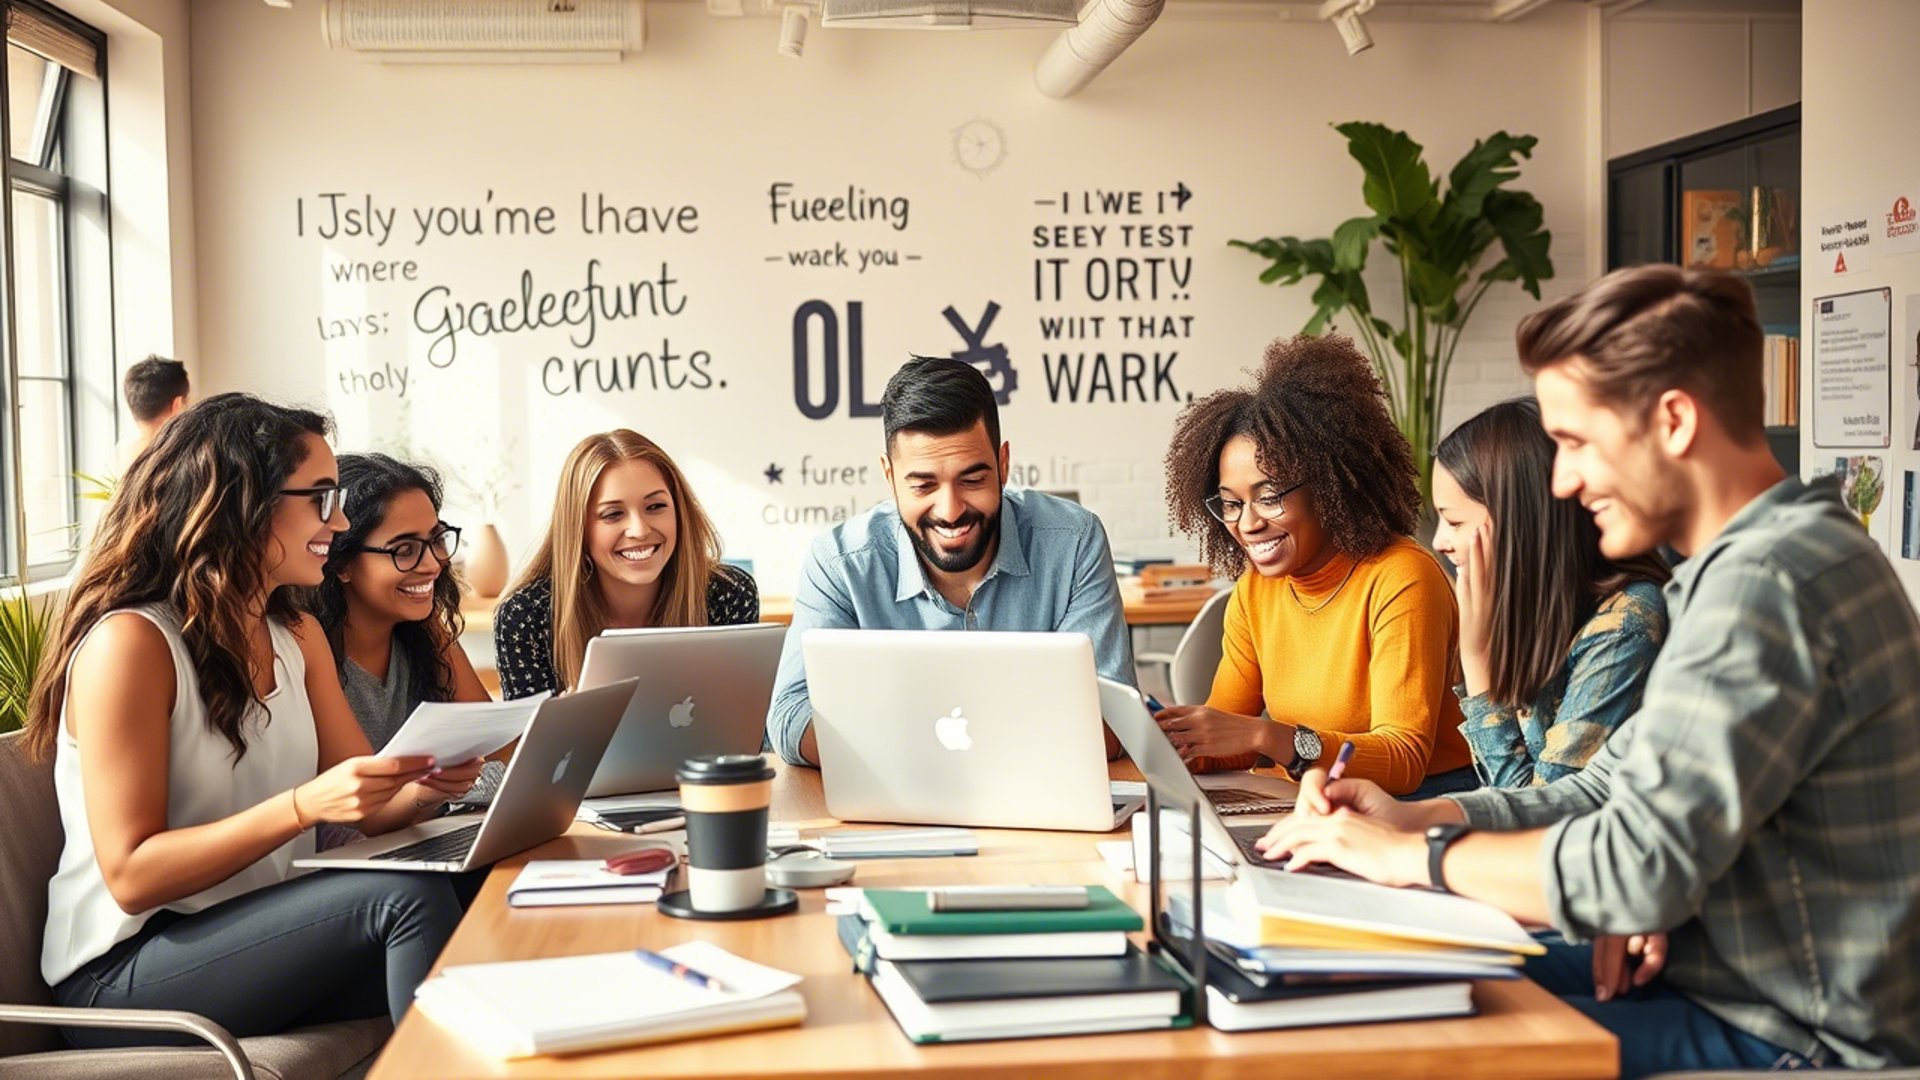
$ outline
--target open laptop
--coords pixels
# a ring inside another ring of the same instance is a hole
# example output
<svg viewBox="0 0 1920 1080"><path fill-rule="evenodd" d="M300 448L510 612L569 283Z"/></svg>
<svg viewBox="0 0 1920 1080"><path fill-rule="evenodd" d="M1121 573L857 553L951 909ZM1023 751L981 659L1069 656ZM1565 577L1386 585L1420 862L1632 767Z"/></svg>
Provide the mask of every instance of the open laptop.
<svg viewBox="0 0 1920 1080"><path fill-rule="evenodd" d="M827 808L836 819L1033 829L1112 831L1143 803L1139 797L1115 799L1109 780L1091 641L1084 634L969 631L811 630L801 638Z"/></svg>
<svg viewBox="0 0 1920 1080"><path fill-rule="evenodd" d="M470 815L445 816L293 861L296 867L319 869L362 869L457 872L484 866L559 836L567 829L637 684L630 679L603 687L544 700L530 719L490 806L476 824Z"/></svg>
<svg viewBox="0 0 1920 1080"><path fill-rule="evenodd" d="M607 631L589 641L579 686L586 689L636 677L640 683L586 793L589 798L676 788L675 771L686 758L710 754L752 754L761 751L774 681L787 627L777 624L758 624Z"/></svg>

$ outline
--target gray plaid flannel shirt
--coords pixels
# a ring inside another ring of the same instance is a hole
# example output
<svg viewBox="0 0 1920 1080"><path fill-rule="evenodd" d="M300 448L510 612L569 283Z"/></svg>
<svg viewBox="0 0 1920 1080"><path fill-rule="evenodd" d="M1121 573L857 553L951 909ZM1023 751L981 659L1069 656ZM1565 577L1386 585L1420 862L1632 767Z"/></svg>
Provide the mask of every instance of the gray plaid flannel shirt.
<svg viewBox="0 0 1920 1080"><path fill-rule="evenodd" d="M1666 591L1672 631L1649 676L1643 705L1582 771L1541 788L1481 791L1456 797L1475 827L1504 830L1548 827L1541 858L1554 924L1571 938L1649 931L1672 933L1666 982L1728 1023L1820 1062L1865 1067L1920 1063L1920 620L1883 553L1839 501L1836 482L1785 480L1743 509L1711 544L1681 566Z"/></svg>

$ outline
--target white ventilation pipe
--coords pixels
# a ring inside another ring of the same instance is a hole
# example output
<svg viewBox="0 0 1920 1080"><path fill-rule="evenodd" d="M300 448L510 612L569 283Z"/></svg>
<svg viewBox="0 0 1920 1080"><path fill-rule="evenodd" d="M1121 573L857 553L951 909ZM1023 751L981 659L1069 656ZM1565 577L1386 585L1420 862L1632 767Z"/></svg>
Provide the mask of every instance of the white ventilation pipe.
<svg viewBox="0 0 1920 1080"><path fill-rule="evenodd" d="M1084 88L1151 27L1165 6L1165 0L1092 0L1078 25L1063 32L1049 47L1036 66L1034 78L1038 88L1047 96L1064 99Z"/></svg>

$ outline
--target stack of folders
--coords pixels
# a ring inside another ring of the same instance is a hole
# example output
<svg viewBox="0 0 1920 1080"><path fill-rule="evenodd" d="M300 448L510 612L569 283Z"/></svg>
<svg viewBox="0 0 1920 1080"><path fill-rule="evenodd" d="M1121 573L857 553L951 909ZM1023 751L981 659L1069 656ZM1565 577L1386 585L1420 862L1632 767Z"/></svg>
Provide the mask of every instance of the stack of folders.
<svg viewBox="0 0 1920 1080"><path fill-rule="evenodd" d="M508 888L508 905L517 908L655 902L664 890L673 872L672 867L649 873L624 875L608 870L603 862L595 860L532 860L527 863Z"/></svg>
<svg viewBox="0 0 1920 1080"><path fill-rule="evenodd" d="M957 912L932 912L924 891L865 890L860 914L841 917L841 939L909 1039L918 1044L1184 1027L1192 1023L1183 1002L1189 985L1176 971L1130 944L1126 935L1144 926L1138 914L1103 887L1093 886L1085 909Z"/></svg>
<svg viewBox="0 0 1920 1080"><path fill-rule="evenodd" d="M713 989L681 979L629 952L449 967L417 988L416 1005L429 1018L483 1052L502 1058L557 1054L798 1024L806 1018L805 1002L796 987L801 977L748 961L710 943L694 941L660 951L659 955L720 981L725 989Z"/></svg>
<svg viewBox="0 0 1920 1080"><path fill-rule="evenodd" d="M1313 874L1260 873L1231 886L1211 885L1204 887L1208 961L1208 1020L1214 1027L1229 1031L1471 1015L1473 980L1518 978L1523 956L1545 950L1516 923L1498 910L1450 894L1387 888L1360 881ZM1169 915L1177 935L1190 933L1189 900L1183 892L1169 893Z"/></svg>

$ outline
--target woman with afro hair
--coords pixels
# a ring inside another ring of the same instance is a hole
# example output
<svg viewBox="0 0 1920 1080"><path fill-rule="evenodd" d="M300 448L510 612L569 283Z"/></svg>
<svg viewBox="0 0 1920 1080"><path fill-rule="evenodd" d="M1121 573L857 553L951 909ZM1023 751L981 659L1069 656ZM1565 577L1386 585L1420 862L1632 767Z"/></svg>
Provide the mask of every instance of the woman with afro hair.
<svg viewBox="0 0 1920 1080"><path fill-rule="evenodd" d="M1420 500L1410 448L1392 420L1371 363L1345 337L1301 337L1272 342L1252 386L1219 390L1183 410L1167 455L1167 497L1172 525L1198 541L1202 556L1215 570L1238 578L1225 613L1223 655L1206 705L1169 707L1156 714L1162 728L1194 772L1275 768L1297 778L1307 767L1331 760L1346 740L1356 747L1344 775L1372 780L1393 794L1425 796L1477 787L1452 686L1457 668L1458 636L1455 594L1435 557L1410 538L1418 526Z"/></svg>

